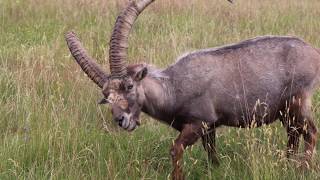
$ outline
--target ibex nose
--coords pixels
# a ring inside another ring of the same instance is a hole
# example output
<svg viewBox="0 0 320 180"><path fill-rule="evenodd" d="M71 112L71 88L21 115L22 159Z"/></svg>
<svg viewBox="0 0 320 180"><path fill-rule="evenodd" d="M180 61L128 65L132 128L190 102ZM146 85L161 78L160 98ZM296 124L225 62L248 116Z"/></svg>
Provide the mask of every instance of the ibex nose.
<svg viewBox="0 0 320 180"><path fill-rule="evenodd" d="M119 124L117 125L122 126L122 124L124 120L124 116L120 116L118 118L117 116L114 120Z"/></svg>

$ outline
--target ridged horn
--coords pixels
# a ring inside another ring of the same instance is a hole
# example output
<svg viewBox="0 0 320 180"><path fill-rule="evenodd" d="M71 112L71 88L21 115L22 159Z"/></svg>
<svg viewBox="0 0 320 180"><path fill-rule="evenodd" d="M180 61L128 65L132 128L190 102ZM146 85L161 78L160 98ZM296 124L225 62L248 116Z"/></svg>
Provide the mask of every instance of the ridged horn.
<svg viewBox="0 0 320 180"><path fill-rule="evenodd" d="M80 66L84 72L88 75L88 77L92 80L101 88L103 88L103 86L108 80L108 76L100 67L95 61L95 60L88 55L86 50L83 47L81 43L74 32L71 31L65 34L65 39L72 55L76 61Z"/></svg>
<svg viewBox="0 0 320 180"><path fill-rule="evenodd" d="M156 0L141 0L137 2L132 1L122 13L118 17L115 24L111 38L110 42L109 57L109 62L111 74L112 78L121 78L127 75L127 57L128 41L128 37L135 21L141 12L150 4Z"/></svg>

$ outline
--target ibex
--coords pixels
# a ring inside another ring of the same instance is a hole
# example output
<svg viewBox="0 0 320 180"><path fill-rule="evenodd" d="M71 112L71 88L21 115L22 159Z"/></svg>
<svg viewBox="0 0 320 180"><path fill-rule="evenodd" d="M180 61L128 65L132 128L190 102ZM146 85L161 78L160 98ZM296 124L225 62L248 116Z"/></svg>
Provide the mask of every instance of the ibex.
<svg viewBox="0 0 320 180"><path fill-rule="evenodd" d="M128 36L133 25L138 16L153 0L142 0L138 1L131 1L124 11L117 18L110 41L109 60L111 74L107 74L86 52L74 32L66 33L66 40L71 53L84 72L101 88L104 96L100 104L110 103L113 120L120 126L129 131L134 130L140 123L139 118L141 111L156 119L166 123L181 133L174 142L170 152L174 168L172 174L172 179L183 179L181 161L184 150L201 138L209 159L216 163L217 159L215 148L215 129L223 125L237 127L258 127L262 125L271 123L279 119L287 129L288 141L287 148L288 156L297 152L299 144L299 138L302 134L305 142L304 160L310 161L315 147L317 130L313 120L311 109L311 100L313 92L319 84L320 51L298 38L283 36L264 36L243 41L239 43L220 47L196 51L180 57L177 62L165 69L156 69L146 64L127 65Z"/></svg>

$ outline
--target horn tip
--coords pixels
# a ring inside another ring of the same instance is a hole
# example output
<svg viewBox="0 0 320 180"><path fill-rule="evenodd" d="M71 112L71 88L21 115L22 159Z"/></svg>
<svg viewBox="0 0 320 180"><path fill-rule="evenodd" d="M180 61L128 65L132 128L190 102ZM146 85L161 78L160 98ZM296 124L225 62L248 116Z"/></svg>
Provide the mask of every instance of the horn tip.
<svg viewBox="0 0 320 180"><path fill-rule="evenodd" d="M75 32L72 30L68 31L67 31L64 36L65 36L66 39L73 37L76 37L77 36Z"/></svg>

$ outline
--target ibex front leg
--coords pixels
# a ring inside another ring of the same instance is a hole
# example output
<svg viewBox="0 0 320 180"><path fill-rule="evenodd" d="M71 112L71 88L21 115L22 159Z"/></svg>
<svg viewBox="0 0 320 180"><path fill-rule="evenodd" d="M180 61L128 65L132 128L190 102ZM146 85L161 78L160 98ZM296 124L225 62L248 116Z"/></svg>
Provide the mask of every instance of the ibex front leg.
<svg viewBox="0 0 320 180"><path fill-rule="evenodd" d="M202 143L204 148L207 152L209 161L213 164L218 165L219 165L219 162L217 154L216 149L215 141L216 135L215 129L212 129L211 132L209 132L206 134L202 136Z"/></svg>
<svg viewBox="0 0 320 180"><path fill-rule="evenodd" d="M170 152L172 159L173 167L174 167L173 171L171 175L173 180L182 180L184 179L184 175L183 175L181 162L182 160L184 150L189 146L194 144L201 136L201 125L188 124L183 127L183 128L179 136L178 137L175 141Z"/></svg>

